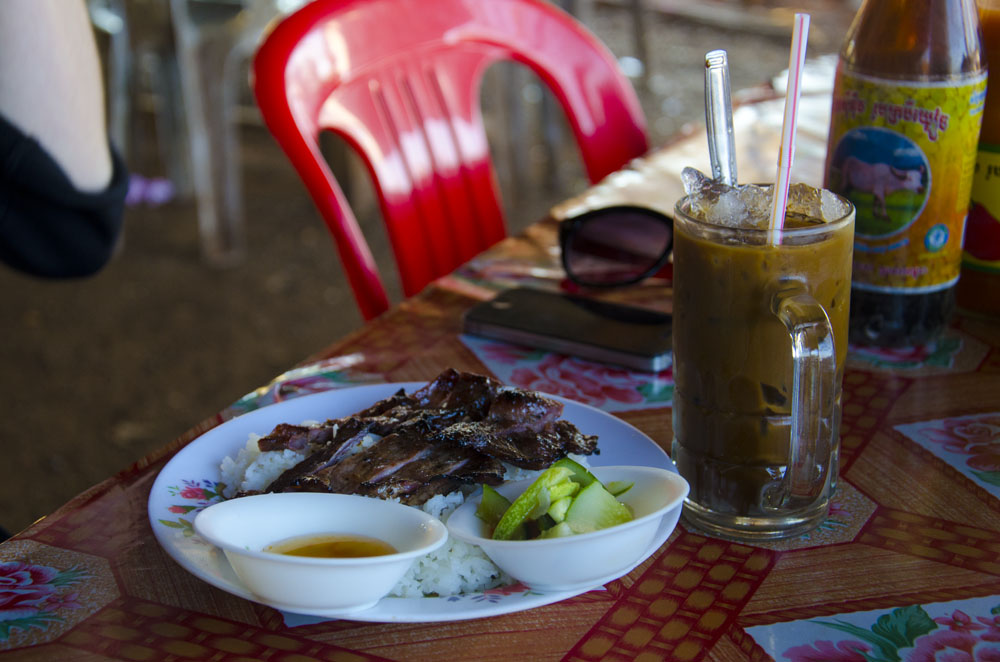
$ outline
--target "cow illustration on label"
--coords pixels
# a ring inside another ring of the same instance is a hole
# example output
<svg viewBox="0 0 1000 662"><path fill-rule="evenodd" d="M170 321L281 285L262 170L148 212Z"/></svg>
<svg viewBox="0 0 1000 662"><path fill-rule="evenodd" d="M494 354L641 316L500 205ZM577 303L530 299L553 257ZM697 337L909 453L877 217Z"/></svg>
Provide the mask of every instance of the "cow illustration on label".
<svg viewBox="0 0 1000 662"><path fill-rule="evenodd" d="M926 169L922 164L917 168L897 168L887 163L867 163L851 155L843 162L841 172L843 193L848 193L854 190L864 193L869 193L873 195L872 214L885 219L889 219L885 199L887 194L902 190L923 194L925 189L923 182Z"/></svg>
<svg viewBox="0 0 1000 662"><path fill-rule="evenodd" d="M904 135L892 130L874 127L862 127L847 132L838 144L831 161L830 188L853 202L857 211L856 234L862 237L886 237L903 231L918 218L926 203L930 187L930 171L926 157L918 145Z"/></svg>

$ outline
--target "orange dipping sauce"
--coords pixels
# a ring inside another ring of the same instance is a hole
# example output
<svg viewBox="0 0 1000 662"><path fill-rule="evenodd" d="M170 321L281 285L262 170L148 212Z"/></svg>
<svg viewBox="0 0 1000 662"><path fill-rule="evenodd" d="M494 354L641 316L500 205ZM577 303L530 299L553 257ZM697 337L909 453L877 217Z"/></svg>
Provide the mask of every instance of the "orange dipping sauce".
<svg viewBox="0 0 1000 662"><path fill-rule="evenodd" d="M264 548L266 552L296 556L320 558L352 558L378 556L392 554L398 552L393 546L377 538L348 534L313 534L304 536L299 536L274 543Z"/></svg>

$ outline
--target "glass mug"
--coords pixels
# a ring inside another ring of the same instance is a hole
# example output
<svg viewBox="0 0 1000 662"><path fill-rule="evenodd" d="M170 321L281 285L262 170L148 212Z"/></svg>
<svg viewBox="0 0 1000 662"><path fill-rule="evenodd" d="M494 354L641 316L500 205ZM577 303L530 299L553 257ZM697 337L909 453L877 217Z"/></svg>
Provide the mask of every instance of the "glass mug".
<svg viewBox="0 0 1000 662"><path fill-rule="evenodd" d="M813 528L824 520L837 479L842 380L846 356L855 210L845 198L836 217L825 222L789 216L775 243L766 230L714 225L692 217L690 195L677 202L674 221L674 287L673 310L674 391L672 460L691 487L684 509L685 522L707 533L737 540L756 541L796 536Z"/></svg>

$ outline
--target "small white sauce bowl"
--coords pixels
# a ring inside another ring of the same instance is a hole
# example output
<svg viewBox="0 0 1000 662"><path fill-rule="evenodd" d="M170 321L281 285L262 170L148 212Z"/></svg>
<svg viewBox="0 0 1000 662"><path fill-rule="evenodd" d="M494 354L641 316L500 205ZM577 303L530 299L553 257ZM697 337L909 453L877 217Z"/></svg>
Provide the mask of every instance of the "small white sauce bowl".
<svg viewBox="0 0 1000 662"><path fill-rule="evenodd" d="M689 486L678 474L665 469L635 466L591 467L592 472L605 484L611 481L632 481L633 487L618 498L633 509L633 521L596 531L556 538L518 541L492 540L488 526L475 515L482 492L471 497L451 515L447 522L450 533L458 539L480 546L496 565L527 586L541 592L575 591L597 587L625 575L654 553L676 527ZM531 484L531 479L499 486L496 491L512 501Z"/></svg>
<svg viewBox="0 0 1000 662"><path fill-rule="evenodd" d="M215 504L198 513L193 527L200 537L223 550L231 566L244 585L264 603L289 611L322 611L328 615L353 612L372 607L396 585L415 559L440 547L448 539L447 529L440 521L417 508L378 499L353 495L321 493L276 493L242 497ZM295 556L262 551L267 545L294 537L325 534L343 534L378 538L393 546L398 553L356 558L318 558Z"/></svg>

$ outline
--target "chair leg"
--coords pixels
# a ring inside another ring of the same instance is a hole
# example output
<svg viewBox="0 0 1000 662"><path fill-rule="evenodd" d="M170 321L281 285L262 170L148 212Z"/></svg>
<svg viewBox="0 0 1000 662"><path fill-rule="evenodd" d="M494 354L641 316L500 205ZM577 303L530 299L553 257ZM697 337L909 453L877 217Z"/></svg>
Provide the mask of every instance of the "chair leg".
<svg viewBox="0 0 1000 662"><path fill-rule="evenodd" d="M546 162L547 183L549 190L560 192L564 190L565 182L560 156L564 147L564 136L560 123L560 107L546 89L541 100L540 114L542 141Z"/></svg>
<svg viewBox="0 0 1000 662"><path fill-rule="evenodd" d="M108 34L108 72L107 76L108 98L108 115L109 135L112 143L124 157L128 159L130 119L132 107L131 98L131 81L133 77L133 62L131 54L131 38L125 9L121 0L111 0L101 3L93 0L88 3L91 12L93 25Z"/></svg>
<svg viewBox="0 0 1000 662"><path fill-rule="evenodd" d="M630 11L632 18L633 36L634 42L635 56L642 64L642 72L640 82L647 90L650 78L651 66L646 37L643 3L643 0L630 0Z"/></svg>
<svg viewBox="0 0 1000 662"><path fill-rule="evenodd" d="M240 179L234 120L235 81L225 78L227 64L234 43L227 31L195 25L188 11L187 0L173 0L171 7L178 52L180 78L188 132L203 258L211 265L225 266L238 262L243 256L245 246Z"/></svg>
<svg viewBox="0 0 1000 662"><path fill-rule="evenodd" d="M527 73L521 66L512 66L507 68L508 83L505 90L506 96L504 104L507 113L509 130L508 153L508 162L510 169L510 184L514 194L520 196L525 189L526 181L530 166L530 152L531 140L527 124L523 91L528 79Z"/></svg>
<svg viewBox="0 0 1000 662"><path fill-rule="evenodd" d="M156 52L150 51L140 54L144 73L149 79L149 87L156 92L154 96L154 110L156 139L167 177L173 185L176 195L181 198L190 198L194 191L194 179L186 125L184 120L183 93L181 89L180 74L175 52Z"/></svg>
<svg viewBox="0 0 1000 662"><path fill-rule="evenodd" d="M648 88L650 78L651 64L646 33L646 14L643 0L625 0L631 18L634 56L642 65L642 72L639 83ZM560 6L575 17L582 23L590 24L594 8L595 0L559 0Z"/></svg>

